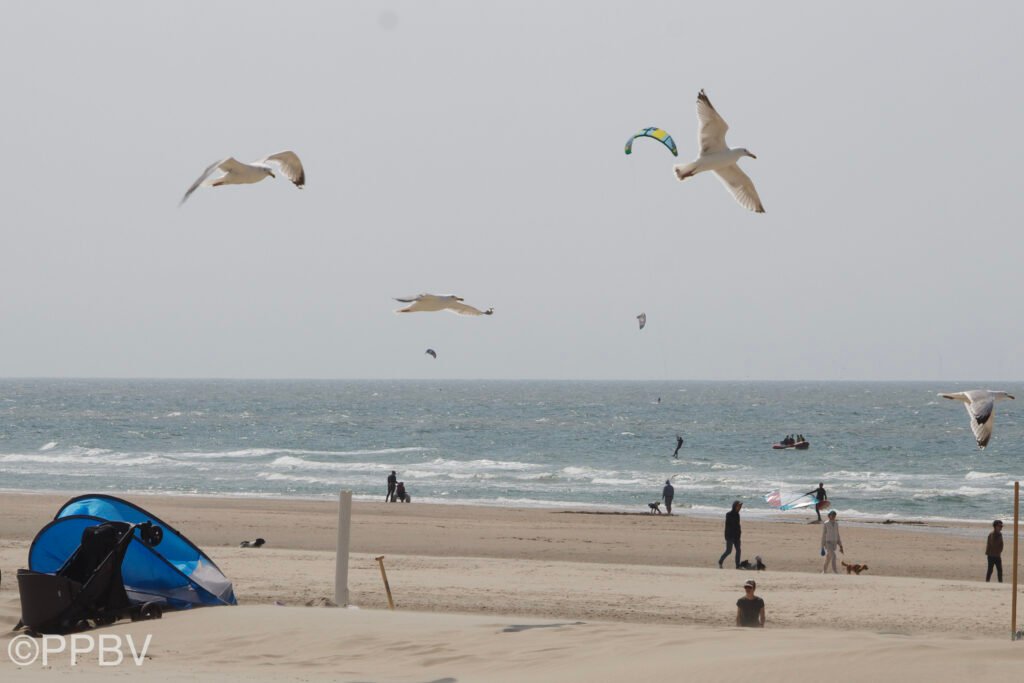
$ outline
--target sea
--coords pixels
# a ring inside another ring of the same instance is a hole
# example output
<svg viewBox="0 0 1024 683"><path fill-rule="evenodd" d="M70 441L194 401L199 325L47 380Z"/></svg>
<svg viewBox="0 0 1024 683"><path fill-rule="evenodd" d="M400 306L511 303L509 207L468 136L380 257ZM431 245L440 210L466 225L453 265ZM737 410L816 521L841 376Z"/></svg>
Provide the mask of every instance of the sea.
<svg viewBox="0 0 1024 683"><path fill-rule="evenodd" d="M778 489L784 498L805 493L823 482L835 507L845 519L909 521L957 520L984 521L1012 515L1014 481L1024 476L1024 401L997 403L995 435L986 451L977 449L963 404L938 397L937 392L986 387L1017 393L1018 385L909 382L481 381L317 381L0 379L0 491L132 494L142 493L328 499L350 489L357 500L384 501L387 475L395 469L415 504L439 503L643 513L660 495L666 479L675 486L675 505L683 514L718 515L741 499L745 516L813 518L813 510L776 511L765 500L765 494ZM808 451L772 450L771 445L789 434L801 434L811 443ZM685 440L677 458L673 456L678 434Z"/></svg>

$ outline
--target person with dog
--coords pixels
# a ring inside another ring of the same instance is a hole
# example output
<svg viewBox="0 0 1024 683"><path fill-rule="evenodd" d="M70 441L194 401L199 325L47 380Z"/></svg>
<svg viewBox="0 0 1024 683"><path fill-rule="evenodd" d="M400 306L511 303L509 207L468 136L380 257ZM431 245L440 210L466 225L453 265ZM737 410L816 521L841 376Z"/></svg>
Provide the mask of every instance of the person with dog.
<svg viewBox="0 0 1024 683"><path fill-rule="evenodd" d="M1001 554L1003 550L1003 541L1001 533L1003 525L1002 520L995 520L993 523L993 531L988 535L985 552L988 560L988 566L985 580L989 583L994 568L996 569L998 582L1002 584L1003 576L1001 558Z"/></svg>
<svg viewBox="0 0 1024 683"><path fill-rule="evenodd" d="M732 503L732 509L726 514L724 534L726 545L725 551L721 556L718 562L719 569L723 568L724 561L735 548L735 564L737 569L740 569L741 559L741 537L740 510L742 506L742 502L737 500Z"/></svg>
<svg viewBox="0 0 1024 683"><path fill-rule="evenodd" d="M828 512L828 522L824 523L821 543L822 548L825 552L825 559L822 574L826 573L830 562L831 564L833 573L838 574L836 548L838 547L840 553L845 554L840 536L838 523L836 520L837 514L835 510Z"/></svg>
<svg viewBox="0 0 1024 683"><path fill-rule="evenodd" d="M814 495L816 500L815 509L817 516L817 522L821 523L821 518L820 511L822 507L822 503L827 500L827 493L823 485L823 482L819 482L818 488L803 495Z"/></svg>
<svg viewBox="0 0 1024 683"><path fill-rule="evenodd" d="M744 585L745 595L737 600L736 627L747 627L764 628L766 616L764 600L755 595L756 581L748 580Z"/></svg>
<svg viewBox="0 0 1024 683"><path fill-rule="evenodd" d="M385 502L395 502L394 498L397 484L397 478L396 471L391 471L391 474L387 478L387 492Z"/></svg>
<svg viewBox="0 0 1024 683"><path fill-rule="evenodd" d="M672 503L674 496L674 488L669 480L666 480L663 488L662 499L666 506L667 513L672 515Z"/></svg>

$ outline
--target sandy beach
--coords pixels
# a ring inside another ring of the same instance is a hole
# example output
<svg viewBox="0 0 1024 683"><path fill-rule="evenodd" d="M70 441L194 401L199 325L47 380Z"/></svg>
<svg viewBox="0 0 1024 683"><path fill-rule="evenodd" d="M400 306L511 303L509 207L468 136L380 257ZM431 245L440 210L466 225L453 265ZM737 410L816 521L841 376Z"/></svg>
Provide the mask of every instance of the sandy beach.
<svg viewBox="0 0 1024 683"><path fill-rule="evenodd" d="M743 521L744 557L762 556L769 570L759 573L716 568L723 533L720 520L680 515L666 516L356 502L353 510L350 603L359 609L309 608L333 597L337 503L328 501L128 496L202 546L234 583L240 606L169 614L162 621L118 624L109 633L153 634L149 659L133 672L154 677L188 675L193 681L238 676L259 680L433 681L446 680L627 680L673 672L704 680L725 680L749 673L761 680L789 680L795 668L815 668L826 658L840 679L961 680L969 674L993 680L1018 680L1024 649L1009 639L1010 584L984 583L984 525L843 524L844 560L870 565L863 575L821 575L820 528L802 516L781 522ZM13 573L25 564L30 541L68 496L3 494L0 506L0 625L13 626L21 612ZM746 579L755 577L767 607L766 630L735 629L735 602ZM65 658L47 669L29 666L16 669L18 676L83 675L101 677L110 673L87 656L73 668ZM383 554L397 610L389 612L375 556ZM262 549L239 549L239 541L260 536L268 541ZM1009 525L1004 563L1009 582L1011 547ZM9 659L0 657L5 672L14 668Z"/></svg>

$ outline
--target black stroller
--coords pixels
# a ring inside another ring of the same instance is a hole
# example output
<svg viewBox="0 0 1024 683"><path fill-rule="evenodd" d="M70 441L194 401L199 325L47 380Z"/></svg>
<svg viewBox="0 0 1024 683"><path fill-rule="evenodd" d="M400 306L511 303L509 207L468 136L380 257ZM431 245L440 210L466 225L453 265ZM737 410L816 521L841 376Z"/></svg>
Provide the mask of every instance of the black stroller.
<svg viewBox="0 0 1024 683"><path fill-rule="evenodd" d="M163 615L158 602L134 603L129 599L122 578L121 567L129 545L137 528L142 542L151 547L158 545L163 537L162 528L149 522L138 524L107 521L84 529L79 547L55 574L42 573L23 569L19 570L17 576L23 615L15 630L25 627L31 633L55 633L62 634L113 623L126 616L133 620L158 619Z"/></svg>

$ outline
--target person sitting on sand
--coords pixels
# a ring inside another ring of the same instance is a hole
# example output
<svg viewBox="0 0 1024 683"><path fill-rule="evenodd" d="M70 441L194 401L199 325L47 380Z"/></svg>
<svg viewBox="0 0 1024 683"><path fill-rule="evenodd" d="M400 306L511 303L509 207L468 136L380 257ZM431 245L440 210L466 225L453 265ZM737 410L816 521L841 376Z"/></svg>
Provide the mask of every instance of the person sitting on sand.
<svg viewBox="0 0 1024 683"><path fill-rule="evenodd" d="M405 487L404 482L398 482L396 488L395 494L392 502L396 501L406 503L411 502L411 497L407 493Z"/></svg>
<svg viewBox="0 0 1024 683"><path fill-rule="evenodd" d="M765 605L763 599L755 595L756 581L748 580L744 585L745 595L737 600L736 627L748 627L763 628L766 620Z"/></svg>
<svg viewBox="0 0 1024 683"><path fill-rule="evenodd" d="M674 496L674 488L670 482L670 480L666 480L663 490L662 499L664 500L668 514L672 514L672 503Z"/></svg>

